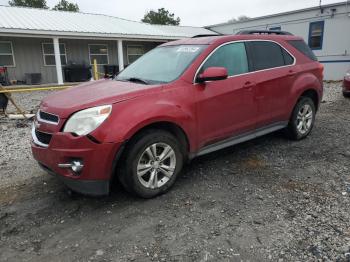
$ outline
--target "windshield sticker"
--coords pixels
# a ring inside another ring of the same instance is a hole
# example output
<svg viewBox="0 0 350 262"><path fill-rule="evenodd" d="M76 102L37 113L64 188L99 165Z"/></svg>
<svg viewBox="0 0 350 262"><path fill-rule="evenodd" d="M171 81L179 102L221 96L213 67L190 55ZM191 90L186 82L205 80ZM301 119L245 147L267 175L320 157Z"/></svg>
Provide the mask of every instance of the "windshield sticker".
<svg viewBox="0 0 350 262"><path fill-rule="evenodd" d="M198 51L199 49L199 47L179 47L176 52L190 53L194 53Z"/></svg>

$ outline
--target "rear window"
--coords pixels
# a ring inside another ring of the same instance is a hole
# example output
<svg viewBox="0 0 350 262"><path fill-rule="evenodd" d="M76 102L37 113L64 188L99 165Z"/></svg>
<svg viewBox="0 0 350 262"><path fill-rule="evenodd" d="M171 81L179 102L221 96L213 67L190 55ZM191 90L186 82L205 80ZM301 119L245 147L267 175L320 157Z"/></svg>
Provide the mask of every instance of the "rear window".
<svg viewBox="0 0 350 262"><path fill-rule="evenodd" d="M302 40L289 40L288 43L290 44L299 51L312 60L316 61L318 60L316 56L315 56L313 52L306 43Z"/></svg>
<svg viewBox="0 0 350 262"><path fill-rule="evenodd" d="M294 63L294 59L285 49L281 48L282 50L283 55L284 59L285 65L292 65Z"/></svg>

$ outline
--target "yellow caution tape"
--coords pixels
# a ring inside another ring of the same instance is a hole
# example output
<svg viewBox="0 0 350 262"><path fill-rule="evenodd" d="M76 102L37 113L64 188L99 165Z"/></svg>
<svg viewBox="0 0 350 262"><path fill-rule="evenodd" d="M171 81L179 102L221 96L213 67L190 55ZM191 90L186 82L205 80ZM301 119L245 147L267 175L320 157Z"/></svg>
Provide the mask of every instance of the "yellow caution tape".
<svg viewBox="0 0 350 262"><path fill-rule="evenodd" d="M27 92L40 91L55 90L59 90L69 88L73 86L56 86L52 87L44 87L26 88L14 88L6 89L3 86L4 90L1 90L0 88L0 93L14 93ZM100 72L96 72L96 74L101 75L107 75L105 74ZM107 74L108 77L112 77L112 75Z"/></svg>
<svg viewBox="0 0 350 262"><path fill-rule="evenodd" d="M46 87L28 88L20 88L12 89L0 90L0 93L13 93L26 92L39 91L56 90L66 89L73 86L60 86L58 87Z"/></svg>

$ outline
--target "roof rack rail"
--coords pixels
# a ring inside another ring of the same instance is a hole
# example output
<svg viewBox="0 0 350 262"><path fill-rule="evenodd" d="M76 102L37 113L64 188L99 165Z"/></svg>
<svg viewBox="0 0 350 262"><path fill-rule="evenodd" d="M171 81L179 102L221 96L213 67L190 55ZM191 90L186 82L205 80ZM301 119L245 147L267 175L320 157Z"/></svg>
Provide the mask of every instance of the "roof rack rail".
<svg viewBox="0 0 350 262"><path fill-rule="evenodd" d="M209 37L214 36L219 36L223 34L218 34L220 33L216 34L201 34L193 36L192 38Z"/></svg>
<svg viewBox="0 0 350 262"><path fill-rule="evenodd" d="M272 35L294 35L289 32L284 31L270 30L244 30L236 33L236 35L249 35L258 34L265 35L263 34Z"/></svg>

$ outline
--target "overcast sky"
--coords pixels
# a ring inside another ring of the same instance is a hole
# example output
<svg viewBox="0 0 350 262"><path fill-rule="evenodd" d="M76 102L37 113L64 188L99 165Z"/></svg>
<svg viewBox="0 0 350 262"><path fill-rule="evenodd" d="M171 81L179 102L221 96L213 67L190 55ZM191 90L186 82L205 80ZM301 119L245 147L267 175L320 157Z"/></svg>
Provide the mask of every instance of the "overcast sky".
<svg viewBox="0 0 350 262"><path fill-rule="evenodd" d="M250 17L254 17L309 7L318 5L320 0L229 0L102 0L98 1L94 0L71 0L78 4L82 12L106 14L137 21L141 20L146 12L152 9L157 9L163 7L174 13L181 18L181 25L192 26L202 26L225 22L230 19L241 15L245 15ZM47 0L47 4L52 7L60 0ZM322 0L323 4L335 3L342 0ZM9 0L0 0L0 4L7 4Z"/></svg>

